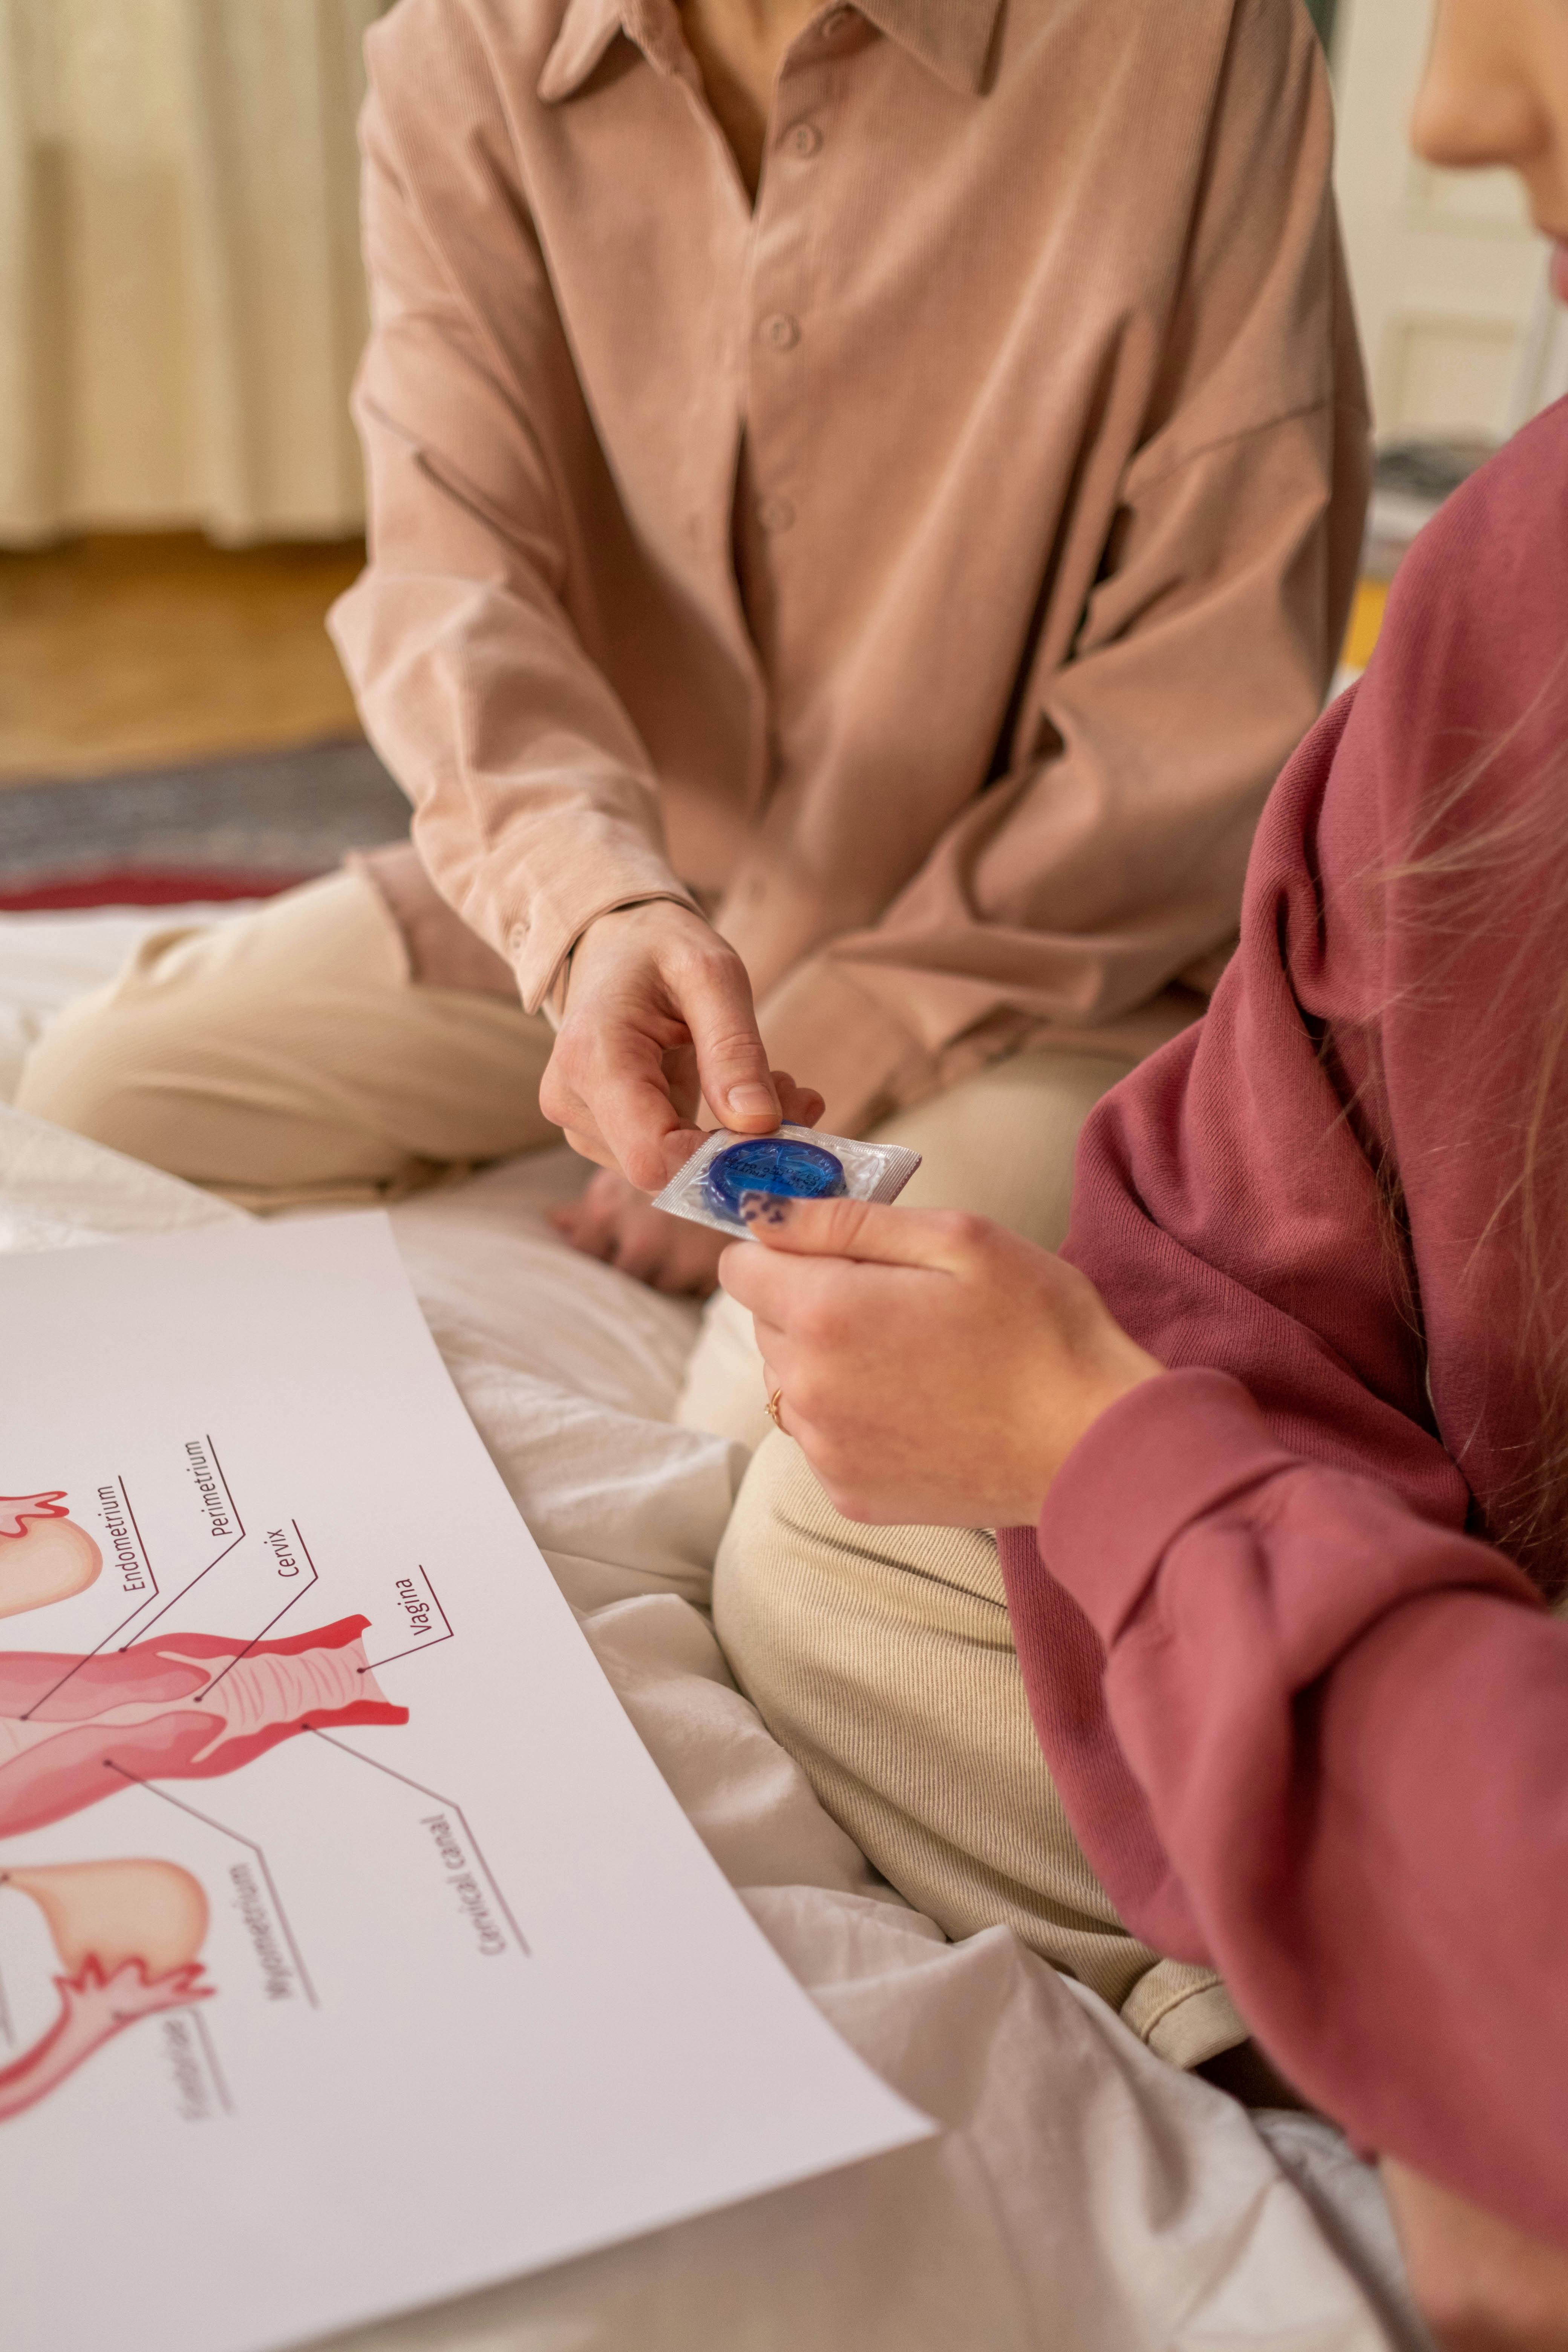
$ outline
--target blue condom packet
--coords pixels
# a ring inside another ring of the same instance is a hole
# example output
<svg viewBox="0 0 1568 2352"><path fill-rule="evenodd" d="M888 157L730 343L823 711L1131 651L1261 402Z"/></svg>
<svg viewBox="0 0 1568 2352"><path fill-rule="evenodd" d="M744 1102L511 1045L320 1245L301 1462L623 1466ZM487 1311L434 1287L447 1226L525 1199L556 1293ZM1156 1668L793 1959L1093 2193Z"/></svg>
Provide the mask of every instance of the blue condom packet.
<svg viewBox="0 0 1568 2352"><path fill-rule="evenodd" d="M903 1146L858 1141L785 1123L770 1137L743 1136L720 1129L710 1135L654 1201L654 1207L735 1236L747 1234L742 1205L759 1193L797 1199L845 1197L886 1203L894 1200L921 1163L921 1154Z"/></svg>

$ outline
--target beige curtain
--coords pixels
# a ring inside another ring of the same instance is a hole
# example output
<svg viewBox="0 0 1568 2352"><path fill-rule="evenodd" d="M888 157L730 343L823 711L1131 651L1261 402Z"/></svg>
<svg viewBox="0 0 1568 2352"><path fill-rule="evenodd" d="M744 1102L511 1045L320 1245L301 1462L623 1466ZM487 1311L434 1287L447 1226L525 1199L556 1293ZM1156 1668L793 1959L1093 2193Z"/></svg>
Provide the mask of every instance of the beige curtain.
<svg viewBox="0 0 1568 2352"><path fill-rule="evenodd" d="M0 0L0 543L28 544L73 529L202 527L224 541L341 534L363 517L360 469L345 400L366 321L358 252L353 120L363 84L359 45L387 0Z"/></svg>

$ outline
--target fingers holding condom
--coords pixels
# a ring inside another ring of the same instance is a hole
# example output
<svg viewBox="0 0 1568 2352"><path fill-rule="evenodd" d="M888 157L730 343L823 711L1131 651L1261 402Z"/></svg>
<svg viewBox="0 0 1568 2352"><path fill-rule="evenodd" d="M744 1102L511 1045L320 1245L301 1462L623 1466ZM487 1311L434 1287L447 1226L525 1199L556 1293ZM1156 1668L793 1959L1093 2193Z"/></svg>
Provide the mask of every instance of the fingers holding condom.
<svg viewBox="0 0 1568 2352"><path fill-rule="evenodd" d="M752 1195L742 1206L751 1233L764 1247L737 1244L721 1260L721 1282L752 1315L775 1423L800 1444L837 1507L852 1518L909 1520L910 1475L922 1447L921 1427L931 1409L919 1364L909 1360L910 1337L926 1320L931 1303L918 1294L931 1287L949 1288L956 1238L945 1219L847 1199L810 1202Z"/></svg>
<svg viewBox="0 0 1568 2352"><path fill-rule="evenodd" d="M1036 1519L1055 1471L1079 1437L1122 1392L1162 1369L1121 1330L1087 1279L1058 1258L988 1221L958 1213L912 1211L850 1201L792 1202L772 1199L747 1203L749 1230L763 1247L735 1244L720 1262L722 1286L752 1314L783 1428L796 1438L841 1513L881 1524L1016 1525Z"/></svg>
<svg viewBox="0 0 1568 2352"><path fill-rule="evenodd" d="M681 904L660 900L611 910L590 925L574 949L562 1022L541 1089L541 1107L582 1155L620 1171L643 1192L658 1191L700 1143L698 1106L704 1097L721 1124L741 1134L773 1132L784 1110L756 1024L749 978L739 956L701 917Z"/></svg>

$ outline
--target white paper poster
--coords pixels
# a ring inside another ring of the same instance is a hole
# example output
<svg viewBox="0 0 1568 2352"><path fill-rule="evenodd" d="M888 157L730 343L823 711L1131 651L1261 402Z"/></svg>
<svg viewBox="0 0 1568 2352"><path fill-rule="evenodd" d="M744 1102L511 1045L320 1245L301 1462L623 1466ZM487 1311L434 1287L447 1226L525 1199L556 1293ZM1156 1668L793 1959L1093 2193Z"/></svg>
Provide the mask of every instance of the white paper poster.
<svg viewBox="0 0 1568 2352"><path fill-rule="evenodd" d="M503 2277L920 2137L930 2127L837 2040L769 1948L682 1817L604 1679L447 1380L379 1215L217 1229L0 1261L0 2286L5 2352L260 2352Z"/></svg>

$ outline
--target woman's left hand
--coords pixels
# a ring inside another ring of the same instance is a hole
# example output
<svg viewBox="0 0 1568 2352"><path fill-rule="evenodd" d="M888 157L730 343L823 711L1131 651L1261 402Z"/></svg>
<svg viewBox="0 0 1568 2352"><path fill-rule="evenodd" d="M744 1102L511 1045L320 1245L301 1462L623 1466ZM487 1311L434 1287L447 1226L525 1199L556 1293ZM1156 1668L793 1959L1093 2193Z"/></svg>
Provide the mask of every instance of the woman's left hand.
<svg viewBox="0 0 1568 2352"><path fill-rule="evenodd" d="M749 1229L764 1246L733 1245L720 1262L722 1287L753 1316L770 1392L781 1391L780 1425L798 1441L836 1507L849 1518L873 1523L994 1527L1034 1524L1057 1470L1078 1440L1115 1399L1163 1369L1121 1330L1087 1278L1058 1258L984 1219L952 1212L921 1212L842 1200L813 1202L765 1199L750 1212Z"/></svg>

